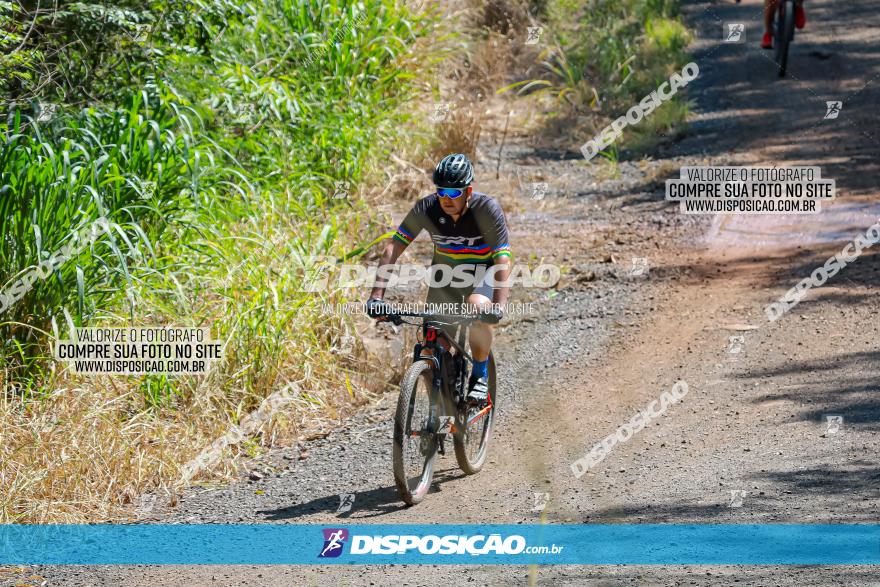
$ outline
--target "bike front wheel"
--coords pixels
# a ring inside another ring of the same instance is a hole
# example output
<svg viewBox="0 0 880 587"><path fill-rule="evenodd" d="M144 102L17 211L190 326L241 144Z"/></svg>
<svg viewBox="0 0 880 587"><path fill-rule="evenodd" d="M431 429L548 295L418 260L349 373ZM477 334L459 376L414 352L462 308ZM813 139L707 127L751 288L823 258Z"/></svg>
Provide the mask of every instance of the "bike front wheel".
<svg viewBox="0 0 880 587"><path fill-rule="evenodd" d="M468 475L477 473L481 470L487 457L489 440L491 435L497 403L496 384L496 375L494 358L490 353L488 366L489 402L485 408L469 406L456 423L457 430L453 438L455 453L458 464L462 471Z"/></svg>
<svg viewBox="0 0 880 587"><path fill-rule="evenodd" d="M432 428L431 409L432 365L425 361L418 361L409 367L403 379L395 415L392 458L394 476L398 494L407 505L414 505L422 501L427 493L432 479L435 458L437 450L436 437Z"/></svg>

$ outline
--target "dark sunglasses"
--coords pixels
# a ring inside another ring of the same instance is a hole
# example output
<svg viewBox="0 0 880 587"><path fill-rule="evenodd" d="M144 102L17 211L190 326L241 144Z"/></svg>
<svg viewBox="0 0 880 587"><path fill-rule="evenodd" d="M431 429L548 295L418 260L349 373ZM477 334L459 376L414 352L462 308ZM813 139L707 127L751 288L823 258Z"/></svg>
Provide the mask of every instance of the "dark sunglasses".
<svg viewBox="0 0 880 587"><path fill-rule="evenodd" d="M460 188L450 188L438 187L436 192L440 198L448 198L453 199L457 198L461 196L465 193L466 189Z"/></svg>

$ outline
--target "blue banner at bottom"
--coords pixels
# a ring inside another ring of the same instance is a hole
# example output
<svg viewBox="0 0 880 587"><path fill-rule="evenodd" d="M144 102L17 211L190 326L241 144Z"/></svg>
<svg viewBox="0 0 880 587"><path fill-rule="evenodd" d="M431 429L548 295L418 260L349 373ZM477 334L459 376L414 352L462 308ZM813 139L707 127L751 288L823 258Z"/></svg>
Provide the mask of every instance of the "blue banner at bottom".
<svg viewBox="0 0 880 587"><path fill-rule="evenodd" d="M326 564L442 564L697 565L724 564L759 565L880 565L880 524L838 525L755 524L709 525L641 524L623 525L352 525L340 526L263 524L259 525L0 525L0 564L32 565L193 564L217 565Z"/></svg>

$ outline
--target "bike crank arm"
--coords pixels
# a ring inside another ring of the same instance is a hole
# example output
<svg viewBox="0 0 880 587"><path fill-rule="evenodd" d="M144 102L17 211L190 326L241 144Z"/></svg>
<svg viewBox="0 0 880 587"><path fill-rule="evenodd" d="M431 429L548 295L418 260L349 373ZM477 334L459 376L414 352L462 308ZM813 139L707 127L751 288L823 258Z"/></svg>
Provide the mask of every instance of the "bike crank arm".
<svg viewBox="0 0 880 587"><path fill-rule="evenodd" d="M444 435L442 434L452 433L456 431L454 420L454 417L450 416L440 416L436 418L438 423L436 431L429 432L426 434ZM423 435L422 430L412 430L409 432L409 436L418 437Z"/></svg>

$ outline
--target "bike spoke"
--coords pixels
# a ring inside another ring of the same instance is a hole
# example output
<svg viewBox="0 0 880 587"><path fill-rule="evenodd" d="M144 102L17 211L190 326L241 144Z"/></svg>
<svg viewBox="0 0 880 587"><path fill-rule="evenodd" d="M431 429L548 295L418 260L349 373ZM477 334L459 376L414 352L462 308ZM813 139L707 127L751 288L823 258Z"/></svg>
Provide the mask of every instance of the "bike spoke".
<svg viewBox="0 0 880 587"><path fill-rule="evenodd" d="M484 442L484 430L489 418L482 417L491 409L491 405L487 407L470 417L465 434L465 443L469 457L475 459L479 454Z"/></svg>
<svg viewBox="0 0 880 587"><path fill-rule="evenodd" d="M433 451L431 435L427 432L429 408L429 392L420 378L413 397L405 441L405 448L404 455L407 484L411 491L416 491L421 483L427 463L432 456Z"/></svg>

